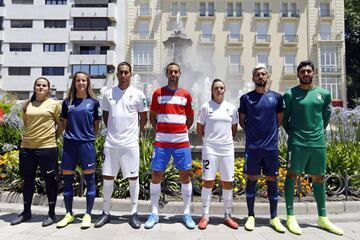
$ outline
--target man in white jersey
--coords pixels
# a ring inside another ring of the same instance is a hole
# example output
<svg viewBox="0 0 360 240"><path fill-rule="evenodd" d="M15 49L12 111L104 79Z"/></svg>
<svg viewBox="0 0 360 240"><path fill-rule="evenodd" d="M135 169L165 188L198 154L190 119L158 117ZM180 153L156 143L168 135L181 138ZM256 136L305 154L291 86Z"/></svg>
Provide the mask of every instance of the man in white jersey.
<svg viewBox="0 0 360 240"><path fill-rule="evenodd" d="M103 119L108 131L104 145L104 151L105 159L103 165L103 213L100 219L96 222L95 227L101 227L110 221L110 212L111 198L114 188L114 180L121 168L123 177L129 180L131 203L131 210L130 225L136 229L140 228L141 224L137 214L137 206L139 191L139 181L138 177L139 167L139 146L138 142L139 134L143 129L147 120L148 103L144 93L130 85L131 74L131 65L126 62L121 62L117 68L117 76L119 84L106 92L103 97L102 103Z"/></svg>
<svg viewBox="0 0 360 240"><path fill-rule="evenodd" d="M203 180L201 197L202 201L202 211L203 215L198 225L198 229L205 229L209 221L209 210L210 206L212 189L215 183L216 173L219 171L223 189L222 194L224 202L224 210L225 214L224 223L231 228L237 229L238 225L235 220L231 218L233 194L232 185L234 178L234 150L233 137L237 132L238 117L237 110L234 105L224 100L224 95L226 90L224 82L219 79L215 79L212 83L211 90L212 99L208 102L202 105L200 109L197 124L197 135L203 139L202 158L202 180Z"/></svg>

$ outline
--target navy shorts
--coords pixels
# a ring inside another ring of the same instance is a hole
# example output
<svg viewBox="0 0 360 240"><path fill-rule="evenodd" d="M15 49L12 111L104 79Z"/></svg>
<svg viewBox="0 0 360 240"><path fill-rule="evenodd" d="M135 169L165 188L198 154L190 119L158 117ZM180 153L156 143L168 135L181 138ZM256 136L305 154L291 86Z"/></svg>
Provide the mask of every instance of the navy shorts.
<svg viewBox="0 0 360 240"><path fill-rule="evenodd" d="M64 139L63 149L63 153L61 165L62 170L69 170L74 171L78 162L79 161L83 170L96 169L96 153L95 146L93 141L80 141L74 140Z"/></svg>
<svg viewBox="0 0 360 240"><path fill-rule="evenodd" d="M153 171L157 171L164 172L170 160L171 156L172 156L174 161L175 167L179 170L187 170L192 169L192 160L191 151L189 147L179 148L171 148L155 147L153 153L151 165Z"/></svg>
<svg viewBox="0 0 360 240"><path fill-rule="evenodd" d="M267 150L251 149L247 149L245 152L245 159L244 172L248 175L260 175L261 173L266 176L278 176L279 164L278 150Z"/></svg>
<svg viewBox="0 0 360 240"><path fill-rule="evenodd" d="M53 148L39 148L35 149L25 148L21 148L19 154L19 170L21 175L24 176L28 175L29 176L35 176L38 166L40 167L40 172L43 177L48 176L56 176L58 168L58 151L57 147Z"/></svg>

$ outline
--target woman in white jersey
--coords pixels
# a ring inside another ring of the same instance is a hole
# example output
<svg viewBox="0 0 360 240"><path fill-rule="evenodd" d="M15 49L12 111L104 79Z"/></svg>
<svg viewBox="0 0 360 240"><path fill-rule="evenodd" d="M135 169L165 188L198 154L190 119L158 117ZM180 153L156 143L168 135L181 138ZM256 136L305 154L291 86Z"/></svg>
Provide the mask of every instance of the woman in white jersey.
<svg viewBox="0 0 360 240"><path fill-rule="evenodd" d="M203 185L201 194L202 204L202 217L198 225L198 229L205 229L209 221L209 208L211 200L212 189L215 183L216 173L219 170L221 181L225 215L224 224L234 229L238 228L237 222L231 218L233 192L232 187L232 183L234 179L234 151L233 136L237 133L238 115L237 110L234 105L224 100L224 95L226 90L224 82L219 79L215 79L212 84L211 89L212 96L210 101L202 105L199 112L197 124L197 135L203 139L202 158L202 177Z"/></svg>

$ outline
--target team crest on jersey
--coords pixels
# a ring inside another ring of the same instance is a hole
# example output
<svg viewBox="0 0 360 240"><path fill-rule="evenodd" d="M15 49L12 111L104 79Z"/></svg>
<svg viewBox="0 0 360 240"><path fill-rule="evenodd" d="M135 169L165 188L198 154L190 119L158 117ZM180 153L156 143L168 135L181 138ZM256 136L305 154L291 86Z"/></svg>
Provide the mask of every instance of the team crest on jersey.
<svg viewBox="0 0 360 240"><path fill-rule="evenodd" d="M87 103L86 106L87 109L90 109L91 108L91 104L89 103Z"/></svg>
<svg viewBox="0 0 360 240"><path fill-rule="evenodd" d="M146 98L143 98L143 103L144 107L148 107L149 106L148 101Z"/></svg>
<svg viewBox="0 0 360 240"><path fill-rule="evenodd" d="M274 98L271 96L267 99L272 103L274 102Z"/></svg>
<svg viewBox="0 0 360 240"><path fill-rule="evenodd" d="M320 93L318 93L317 92L316 97L319 101L322 100L322 97Z"/></svg>

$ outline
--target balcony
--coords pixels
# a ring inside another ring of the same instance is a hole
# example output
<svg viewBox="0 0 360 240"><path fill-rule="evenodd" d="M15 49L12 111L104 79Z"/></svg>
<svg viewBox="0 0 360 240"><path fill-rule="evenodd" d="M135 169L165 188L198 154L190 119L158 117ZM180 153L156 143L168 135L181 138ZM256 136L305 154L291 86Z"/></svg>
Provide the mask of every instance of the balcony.
<svg viewBox="0 0 360 240"><path fill-rule="evenodd" d="M137 12L137 16L139 19L143 19L150 20L152 16L152 9L150 8L139 8Z"/></svg>
<svg viewBox="0 0 360 240"><path fill-rule="evenodd" d="M229 21L233 20L237 21L235 20L242 20L243 18L243 16L242 9L236 10L235 12L231 9L232 10L227 10L225 18L225 20Z"/></svg>
<svg viewBox="0 0 360 240"><path fill-rule="evenodd" d="M116 12L116 4L114 3L111 3L107 4L93 4L95 5L89 4L76 4L75 3L76 7L71 8L71 17L103 17L108 18L112 20L115 20Z"/></svg>
<svg viewBox="0 0 360 240"><path fill-rule="evenodd" d="M254 20L261 21L270 21L271 19L271 11L256 11L253 16L254 18Z"/></svg>
<svg viewBox="0 0 360 240"><path fill-rule="evenodd" d="M313 38L314 42L319 43L341 43L344 41L343 34L342 32L338 33L330 32L322 32L324 33L315 34Z"/></svg>
<svg viewBox="0 0 360 240"><path fill-rule="evenodd" d="M271 39L271 35L255 35L255 46L264 46L268 47L270 45Z"/></svg>
<svg viewBox="0 0 360 240"><path fill-rule="evenodd" d="M297 78L297 66L293 65L289 65L287 66L283 66L282 73L282 77L286 79L293 80Z"/></svg>
<svg viewBox="0 0 360 240"><path fill-rule="evenodd" d="M285 47L296 47L298 43L298 35L283 35L282 38L282 46Z"/></svg>
<svg viewBox="0 0 360 240"><path fill-rule="evenodd" d="M324 74L340 74L342 69L341 68L340 66L321 66L321 73Z"/></svg>
<svg viewBox="0 0 360 240"><path fill-rule="evenodd" d="M244 71L244 66L239 64L232 64L228 65L227 71L228 75L243 75Z"/></svg>
<svg viewBox="0 0 360 240"><path fill-rule="evenodd" d="M132 41L145 42L152 41L150 42L155 41L156 37L156 33L151 31L136 31L132 33L131 38Z"/></svg>
<svg viewBox="0 0 360 240"><path fill-rule="evenodd" d="M331 21L333 20L335 15L334 14L334 10L332 9L319 9L319 16L320 20L327 21Z"/></svg>
<svg viewBox="0 0 360 240"><path fill-rule="evenodd" d="M115 56L115 51L113 50L107 50L107 52L105 53L96 52L92 54L82 54L79 52L75 52L77 51L70 52L69 60L69 64L71 65L78 64L90 64L88 65L95 64L101 64L112 65L114 64Z"/></svg>
<svg viewBox="0 0 360 240"><path fill-rule="evenodd" d="M152 73L153 71L153 65L138 65L134 64L133 67L133 72L136 73Z"/></svg>
<svg viewBox="0 0 360 240"><path fill-rule="evenodd" d="M227 36L227 40L226 42L228 46L242 46L243 44L243 35L241 34L228 34Z"/></svg>
<svg viewBox="0 0 360 240"><path fill-rule="evenodd" d="M199 44L206 45L214 45L215 43L215 34L200 34L199 37Z"/></svg>
<svg viewBox="0 0 360 240"><path fill-rule="evenodd" d="M110 26L106 28L108 29L85 29L75 28L71 29L70 36L70 41L75 42L93 42L97 43L100 42L104 42L112 44L116 44L116 34L115 27Z"/></svg>
<svg viewBox="0 0 360 240"><path fill-rule="evenodd" d="M285 11L281 11L280 13L280 17L281 21L298 21L300 17L300 15L299 10L294 10L296 11L291 11L289 12Z"/></svg>

